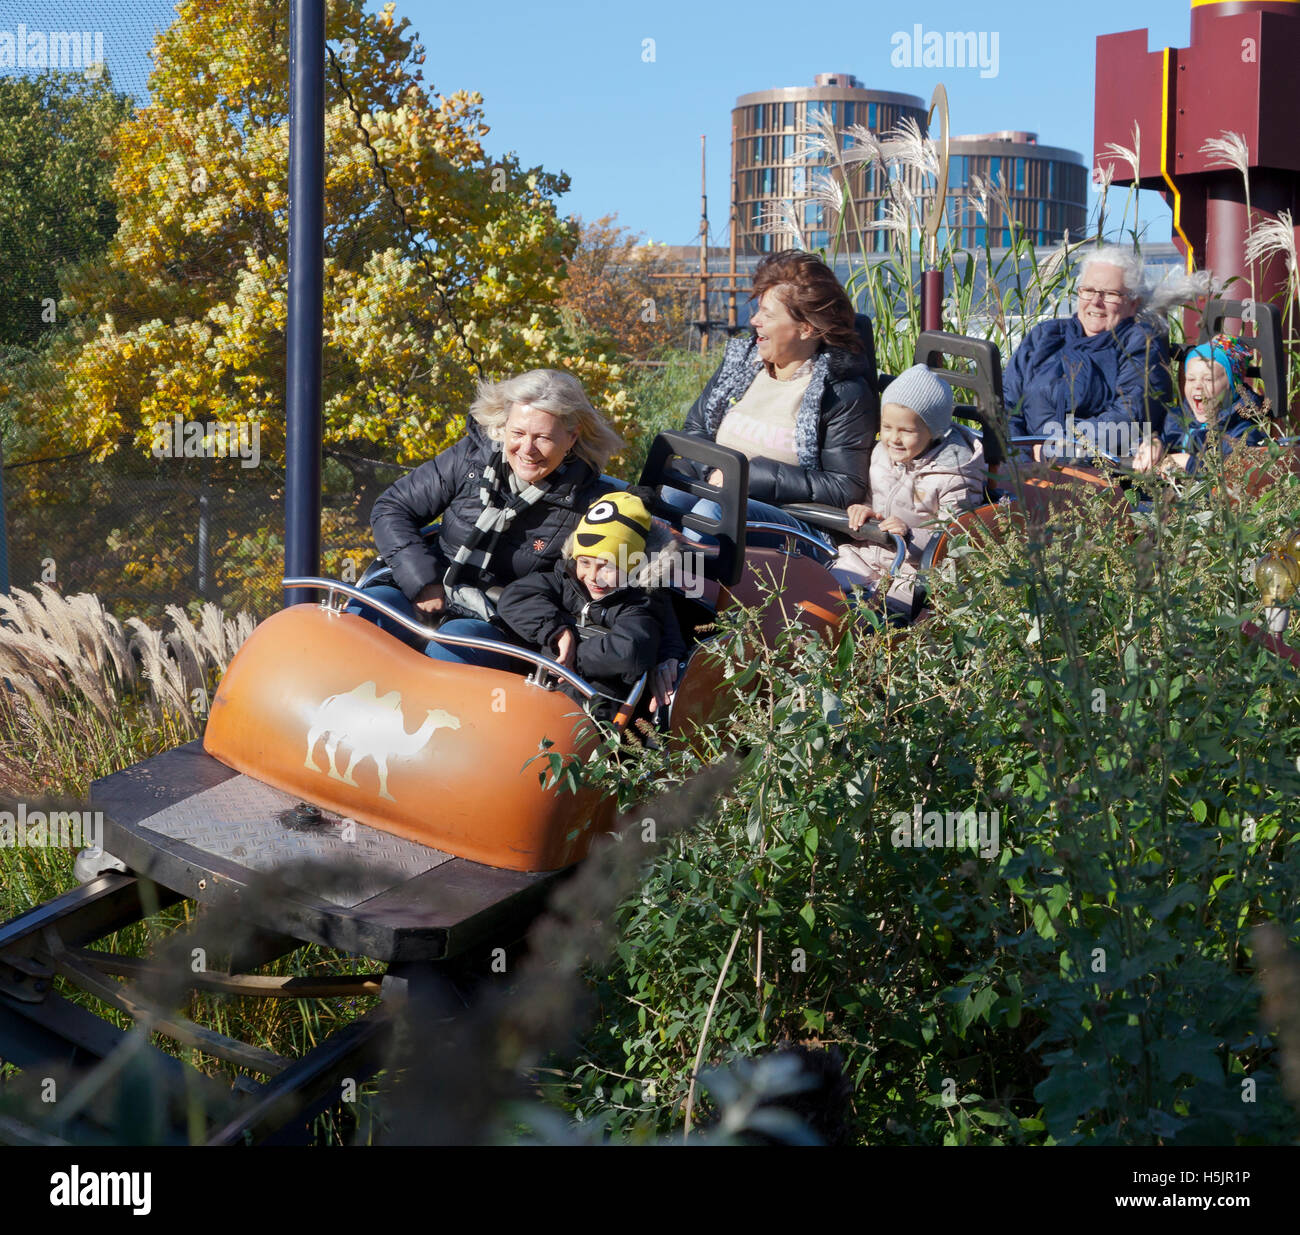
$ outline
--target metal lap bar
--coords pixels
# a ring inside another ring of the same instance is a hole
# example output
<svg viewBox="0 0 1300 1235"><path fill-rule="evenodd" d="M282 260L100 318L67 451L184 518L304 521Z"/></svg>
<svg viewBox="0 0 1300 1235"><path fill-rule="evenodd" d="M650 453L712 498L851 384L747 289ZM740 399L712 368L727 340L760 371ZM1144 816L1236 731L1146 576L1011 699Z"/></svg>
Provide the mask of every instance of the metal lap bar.
<svg viewBox="0 0 1300 1235"><path fill-rule="evenodd" d="M413 633L443 644L476 648L522 660L565 681L581 694L586 703L598 697L609 697L557 662L537 652L508 643L469 636L448 635L410 619L384 602L367 595L365 591L337 581L322 578L296 577L283 579L282 585L285 589L305 587L325 590L330 594L326 603L332 607L333 592L337 591L370 606ZM644 674L621 705L619 715L625 711L630 715L639 700L648 676Z"/></svg>
<svg viewBox="0 0 1300 1235"><path fill-rule="evenodd" d="M1055 443L1066 444L1068 440L1062 437L1050 435L1027 435L1008 438L1008 444L1013 446L1029 444L1039 444L1051 441ZM1093 449L1086 455L1071 455L1068 460L1076 462L1081 458L1092 458L1097 457L1105 459L1119 466L1123 466L1122 458L1097 449ZM1055 462L1067 459L1066 455L1055 455L1044 462ZM1070 441L1068 444L1077 448L1079 443Z"/></svg>
<svg viewBox="0 0 1300 1235"><path fill-rule="evenodd" d="M631 692L621 703L613 721L615 725L621 728L627 725L646 687L649 677L648 672L642 674L632 688Z"/></svg>
<svg viewBox="0 0 1300 1235"><path fill-rule="evenodd" d="M824 554L833 555L833 551L819 538L793 526L759 521L753 521L745 523L746 531L758 531L775 533L803 542Z"/></svg>
<svg viewBox="0 0 1300 1235"><path fill-rule="evenodd" d="M780 534L806 542L827 556L833 556L834 550L830 548L821 540L797 528L787 525L755 521L746 523L746 529ZM895 559L890 569L890 574L896 574L906 560L906 544L902 537L895 534L887 534L896 545Z"/></svg>
<svg viewBox="0 0 1300 1235"><path fill-rule="evenodd" d="M329 595L327 602L332 608L333 593L338 592L367 605L414 634L445 645L475 648L521 660L553 674L575 688L586 701L601 693L580 677L555 661L537 652L511 644L477 637L443 634L436 628L416 622L384 602L368 595L365 591L335 580L311 577L284 578L282 585L285 589L310 588L327 591Z"/></svg>

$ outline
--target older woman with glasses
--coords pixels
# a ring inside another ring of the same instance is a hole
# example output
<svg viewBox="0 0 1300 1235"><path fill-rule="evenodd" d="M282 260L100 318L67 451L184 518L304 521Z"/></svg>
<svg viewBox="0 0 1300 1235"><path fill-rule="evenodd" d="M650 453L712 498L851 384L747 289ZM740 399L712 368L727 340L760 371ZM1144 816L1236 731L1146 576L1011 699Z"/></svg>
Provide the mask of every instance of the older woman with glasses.
<svg viewBox="0 0 1300 1235"><path fill-rule="evenodd" d="M1131 250L1110 246L1090 251L1080 273L1075 316L1042 322L1029 332L1012 357L1004 378L1004 402L1010 413L1011 438L1046 438L1033 446L1034 458L1065 456L1090 457L1099 451L1120 456L1138 455L1144 443L1160 432L1171 393L1168 340L1162 324L1139 317L1147 302L1147 282L1141 258Z"/></svg>

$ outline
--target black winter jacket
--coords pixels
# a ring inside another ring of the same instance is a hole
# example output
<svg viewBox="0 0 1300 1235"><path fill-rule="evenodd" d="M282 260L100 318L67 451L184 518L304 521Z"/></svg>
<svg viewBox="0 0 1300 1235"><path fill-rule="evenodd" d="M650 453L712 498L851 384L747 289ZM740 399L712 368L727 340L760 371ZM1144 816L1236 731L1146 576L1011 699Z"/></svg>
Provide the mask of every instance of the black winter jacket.
<svg viewBox="0 0 1300 1235"><path fill-rule="evenodd" d="M547 572L538 572L516 580L504 589L497 604L498 616L529 644L545 650L553 650L554 641L564 629L573 629L579 636L575 659L576 672L596 686L618 695L660 661L665 629L662 611L654 593L643 588L623 587L598 601L592 600L565 560Z"/></svg>
<svg viewBox="0 0 1300 1235"><path fill-rule="evenodd" d="M458 548L467 541L483 508L479 493L484 466L497 447L472 420L465 437L393 484L375 502L370 519L376 547L393 572L395 584L412 601L427 584L440 583ZM469 581L484 589L505 584L537 570L546 571L561 557L564 543L591 504L609 488L586 462L573 457L551 474L549 491L533 506L522 511L500 536L484 571ZM441 515L442 521L437 536L427 544L419 531Z"/></svg>
<svg viewBox="0 0 1300 1235"><path fill-rule="evenodd" d="M761 457L750 458L749 498L775 505L812 501L842 508L868 499L870 458L879 429L879 399L876 389L876 361L869 319L858 314L856 322L866 350L854 354L838 348L825 349L814 358L814 373L798 413L796 424L797 466ZM727 411L747 390L760 366L755 336L749 334L732 339L727 345L723 361L687 415L684 431L713 440Z"/></svg>

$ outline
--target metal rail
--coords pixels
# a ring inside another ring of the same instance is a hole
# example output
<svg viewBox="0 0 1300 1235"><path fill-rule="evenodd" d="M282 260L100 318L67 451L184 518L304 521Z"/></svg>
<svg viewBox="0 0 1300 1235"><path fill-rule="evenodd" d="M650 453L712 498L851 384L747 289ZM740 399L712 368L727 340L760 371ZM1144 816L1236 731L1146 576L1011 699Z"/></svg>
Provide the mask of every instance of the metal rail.
<svg viewBox="0 0 1300 1235"><path fill-rule="evenodd" d="M798 528L788 525L763 522L746 522L746 531L753 530L776 533L804 541L828 556L833 556L835 551L818 538ZM906 559L906 542L896 534L885 533L895 542L896 548L895 558L890 568L890 574L897 574Z"/></svg>
<svg viewBox="0 0 1300 1235"><path fill-rule="evenodd" d="M1026 435L1008 438L1008 444L1013 446L1029 444L1039 444L1051 441L1064 445L1068 444L1077 450L1082 443L1072 442L1062 436L1048 435ZM1087 448L1088 453L1068 456L1068 460L1074 462L1094 458L1102 458L1119 467L1125 467L1123 458L1095 448ZM1053 463L1067 460L1066 455L1055 455L1050 459L1044 459L1043 462Z"/></svg>
<svg viewBox="0 0 1300 1235"><path fill-rule="evenodd" d="M287 577L282 580L283 589L314 588L328 593L325 605L332 610L334 593L341 593L376 610L415 635L446 645L475 648L527 662L540 672L544 670L568 683L588 702L595 698L613 698L554 660L538 652L505 642L469 636L444 634L439 629L415 621L386 603L369 595L363 590L339 581L317 577ZM630 714L640 699L649 675L644 673L621 704L618 714Z"/></svg>

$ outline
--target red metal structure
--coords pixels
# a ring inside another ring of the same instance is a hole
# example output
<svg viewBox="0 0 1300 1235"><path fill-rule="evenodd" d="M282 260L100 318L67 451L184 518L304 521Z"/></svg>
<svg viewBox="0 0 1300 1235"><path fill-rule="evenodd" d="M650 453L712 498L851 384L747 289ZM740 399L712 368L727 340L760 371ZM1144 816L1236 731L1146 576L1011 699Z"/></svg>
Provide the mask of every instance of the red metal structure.
<svg viewBox="0 0 1300 1235"><path fill-rule="evenodd" d="M1300 133L1294 120L1300 111L1300 0L1191 0L1190 47L1148 51L1148 30L1142 29L1097 38L1095 125L1096 166L1112 169L1117 184L1134 181L1128 161L1102 152L1109 142L1132 148L1135 122L1140 130L1139 187L1160 191L1173 210L1175 242L1192 267L1211 270L1219 284L1233 275L1241 279L1228 293L1240 299L1274 300L1286 291L1287 271L1280 256L1256 266L1253 284L1244 249L1250 227L1289 209L1295 219L1300 168ZM1242 174L1202 146L1231 132L1245 138L1250 184L1250 219Z"/></svg>

